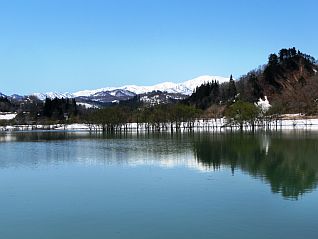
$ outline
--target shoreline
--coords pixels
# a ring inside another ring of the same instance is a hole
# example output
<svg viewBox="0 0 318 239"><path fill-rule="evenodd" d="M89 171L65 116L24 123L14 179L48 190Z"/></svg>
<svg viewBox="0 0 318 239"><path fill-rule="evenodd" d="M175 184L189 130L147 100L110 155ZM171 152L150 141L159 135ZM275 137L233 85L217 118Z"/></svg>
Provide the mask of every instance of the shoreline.
<svg viewBox="0 0 318 239"><path fill-rule="evenodd" d="M152 131L156 132L165 131L223 131L240 130L239 125L236 125L224 118L218 118L214 119L198 119L192 122L181 122L176 125L176 123L161 123L156 125L156 126L145 123L128 123L117 126L113 132L141 131ZM243 125L243 131L260 130L291 130L295 129L302 130L318 130L318 117L302 117L299 114L295 115L290 115L272 120L256 122L253 128L247 121ZM103 131L102 125L81 123L74 123L72 124L62 124L40 125L14 125L0 126L0 132L25 131L93 131Z"/></svg>

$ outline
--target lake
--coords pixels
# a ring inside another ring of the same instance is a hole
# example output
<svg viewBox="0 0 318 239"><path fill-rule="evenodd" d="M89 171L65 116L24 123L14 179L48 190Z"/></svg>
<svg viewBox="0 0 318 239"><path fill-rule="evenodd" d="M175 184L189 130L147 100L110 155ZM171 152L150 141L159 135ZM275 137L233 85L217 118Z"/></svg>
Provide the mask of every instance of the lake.
<svg viewBox="0 0 318 239"><path fill-rule="evenodd" d="M35 239L128 238L180 238L184 239L213 238L221 239L226 238L290 238L318 238L318 194L317 190L318 174L318 132L296 131L288 132L230 133L176 133L104 135L100 133L76 132L21 132L0 134L0 238L9 239Z"/></svg>

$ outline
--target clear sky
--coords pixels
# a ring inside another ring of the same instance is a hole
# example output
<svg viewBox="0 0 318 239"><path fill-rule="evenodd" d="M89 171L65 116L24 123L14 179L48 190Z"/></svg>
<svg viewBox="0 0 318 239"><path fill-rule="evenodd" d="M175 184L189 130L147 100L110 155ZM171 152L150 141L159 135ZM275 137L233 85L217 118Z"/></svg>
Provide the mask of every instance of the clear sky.
<svg viewBox="0 0 318 239"><path fill-rule="evenodd" d="M80 90L127 84L150 85L166 81L181 82L205 74L228 76L232 74L237 77L265 63L269 54L280 49L294 46L304 52L318 58L318 0L312 0L165 0L13 0L0 0L0 92L8 94L17 93L24 94L49 91L70 92Z"/></svg>

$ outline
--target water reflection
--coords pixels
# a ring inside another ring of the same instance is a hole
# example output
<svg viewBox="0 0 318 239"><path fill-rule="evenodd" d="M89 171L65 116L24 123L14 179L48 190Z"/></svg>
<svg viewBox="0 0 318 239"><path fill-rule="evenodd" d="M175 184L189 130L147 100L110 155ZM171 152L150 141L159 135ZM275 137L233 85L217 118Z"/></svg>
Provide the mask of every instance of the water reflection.
<svg viewBox="0 0 318 239"><path fill-rule="evenodd" d="M0 167L4 168L13 167L36 167L40 165L75 163L90 165L102 164L105 165L127 165L131 166L146 165L154 165L166 167L184 166L195 167L197 164L193 157L190 138L187 134L118 134L112 135L99 133L77 132L28 132L20 133L13 133L10 137L7 135L0 135L0 138L11 139L1 141L7 141L6 145L0 143L0 152L3 156L0 160Z"/></svg>
<svg viewBox="0 0 318 239"><path fill-rule="evenodd" d="M318 161L317 157L318 149L318 134L303 132L263 134L218 133L210 134L201 133L163 134L133 134L111 135L83 132L20 132L8 134L0 134L0 168L21 167L32 167L78 163L86 165L94 165L98 164L109 165L126 165L131 166L146 165L168 167L187 167L209 172L223 168L230 170L235 177L236 170L242 171L269 184L273 193L280 193L284 198L297 199L302 195L315 189L318 181Z"/></svg>
<svg viewBox="0 0 318 239"><path fill-rule="evenodd" d="M256 178L259 178L270 184L272 192L279 193L285 198L295 199L307 192L310 192L317 187L318 175L318 161L317 157L318 149L318 144L317 137L311 134L297 133L291 134L276 134L272 135L264 134L258 134L254 135L250 134L223 134L203 135L197 136L193 142L193 148L198 162L214 170L224 167L230 168L234 176L236 170L241 170L251 175Z"/></svg>

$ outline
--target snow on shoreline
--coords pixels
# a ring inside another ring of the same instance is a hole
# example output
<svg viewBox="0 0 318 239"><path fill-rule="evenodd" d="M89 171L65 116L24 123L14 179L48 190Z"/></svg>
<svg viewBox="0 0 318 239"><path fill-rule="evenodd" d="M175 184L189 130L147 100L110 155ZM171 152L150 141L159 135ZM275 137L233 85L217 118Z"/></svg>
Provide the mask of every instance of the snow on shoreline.
<svg viewBox="0 0 318 239"><path fill-rule="evenodd" d="M36 130L75 131L102 131L102 127L98 125L86 124L59 124L55 125L22 125L4 126L0 126L0 131L27 131ZM275 120L266 123L266 126L256 126L255 129L276 130L295 130L293 129L302 130L318 130L318 118L309 119L291 118L291 117L275 121ZM235 130L240 128L232 125L232 127L227 126L227 120L224 118L217 118L219 119L200 120L196 120L192 126L194 131L220 131ZM147 131L146 124L139 124L137 129L137 123L127 123L126 128L130 131ZM188 122L182 122L180 129L188 132ZM249 125L245 125L242 130L251 130L251 127ZM167 124L167 129L163 129L160 131L170 131L170 124L171 123ZM121 127L124 129L124 126Z"/></svg>

